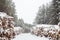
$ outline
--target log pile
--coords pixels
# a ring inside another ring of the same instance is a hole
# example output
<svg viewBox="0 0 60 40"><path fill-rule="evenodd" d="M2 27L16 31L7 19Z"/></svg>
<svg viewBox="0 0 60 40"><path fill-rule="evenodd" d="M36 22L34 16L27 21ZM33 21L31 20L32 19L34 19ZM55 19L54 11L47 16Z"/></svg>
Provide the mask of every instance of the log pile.
<svg viewBox="0 0 60 40"><path fill-rule="evenodd" d="M15 37L14 26L14 18L10 16L9 17L6 13L0 12L0 40L12 40L10 39Z"/></svg>
<svg viewBox="0 0 60 40"><path fill-rule="evenodd" d="M47 27L47 29L43 27L36 27L32 29L31 33L37 36L44 37L46 37L52 40L60 40L60 26L59 28L60 24L58 25L59 29L55 29L51 28L48 29Z"/></svg>

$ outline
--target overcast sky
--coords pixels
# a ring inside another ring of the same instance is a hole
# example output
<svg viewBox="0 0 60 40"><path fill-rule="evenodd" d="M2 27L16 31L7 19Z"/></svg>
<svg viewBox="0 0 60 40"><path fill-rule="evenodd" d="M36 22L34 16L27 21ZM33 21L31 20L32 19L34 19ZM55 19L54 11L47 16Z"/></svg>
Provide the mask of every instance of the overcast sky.
<svg viewBox="0 0 60 40"><path fill-rule="evenodd" d="M18 18L22 18L26 24L27 23L32 24L36 16L39 6L42 6L40 5L48 3L52 0L12 0L15 2L17 15L18 15Z"/></svg>

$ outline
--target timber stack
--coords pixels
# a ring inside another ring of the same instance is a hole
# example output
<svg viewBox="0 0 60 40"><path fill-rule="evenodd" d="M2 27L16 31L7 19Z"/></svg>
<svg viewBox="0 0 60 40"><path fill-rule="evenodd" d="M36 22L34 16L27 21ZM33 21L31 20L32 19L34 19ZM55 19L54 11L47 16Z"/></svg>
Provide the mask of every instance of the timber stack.
<svg viewBox="0 0 60 40"><path fill-rule="evenodd" d="M0 12L0 40L10 40L15 37L14 24L14 17L9 16L5 13L4 12Z"/></svg>

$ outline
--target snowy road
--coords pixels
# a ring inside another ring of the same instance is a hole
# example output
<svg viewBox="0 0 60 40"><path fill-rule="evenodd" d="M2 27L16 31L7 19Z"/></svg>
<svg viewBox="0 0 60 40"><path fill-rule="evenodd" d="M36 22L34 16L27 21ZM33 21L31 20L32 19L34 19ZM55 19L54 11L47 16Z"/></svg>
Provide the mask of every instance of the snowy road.
<svg viewBox="0 0 60 40"><path fill-rule="evenodd" d="M12 40L50 40L48 38L42 37L38 37L29 33L23 33L25 34L21 34L17 36L15 36L17 37Z"/></svg>

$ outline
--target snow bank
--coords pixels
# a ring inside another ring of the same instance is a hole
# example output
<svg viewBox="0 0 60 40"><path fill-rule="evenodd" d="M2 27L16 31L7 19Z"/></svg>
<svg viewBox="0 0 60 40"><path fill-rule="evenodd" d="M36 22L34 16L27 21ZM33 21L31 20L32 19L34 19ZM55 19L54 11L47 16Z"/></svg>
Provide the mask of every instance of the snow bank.
<svg viewBox="0 0 60 40"><path fill-rule="evenodd" d="M17 37L12 40L50 40L48 38L42 37L38 37L29 33L23 33L25 34L21 34L17 36L15 36Z"/></svg>
<svg viewBox="0 0 60 40"><path fill-rule="evenodd" d="M6 13L2 12L0 12L0 17L3 18L3 17L10 18L14 18L12 16L8 16Z"/></svg>
<svg viewBox="0 0 60 40"><path fill-rule="evenodd" d="M53 25L43 24L39 24L35 26L38 27L48 27L46 28L57 26L59 25Z"/></svg>
<svg viewBox="0 0 60 40"><path fill-rule="evenodd" d="M5 17L7 14L3 12L0 12L0 15L1 17Z"/></svg>
<svg viewBox="0 0 60 40"><path fill-rule="evenodd" d="M48 28L46 29L47 31L49 28L54 29L59 29L59 26L57 25L51 25L43 24L39 24L35 26L34 25L33 29L36 29L36 27Z"/></svg>
<svg viewBox="0 0 60 40"><path fill-rule="evenodd" d="M14 27L14 30L16 34L17 35L23 32L23 28L19 27Z"/></svg>
<svg viewBox="0 0 60 40"><path fill-rule="evenodd" d="M14 27L14 31L15 30L23 29L21 27Z"/></svg>

